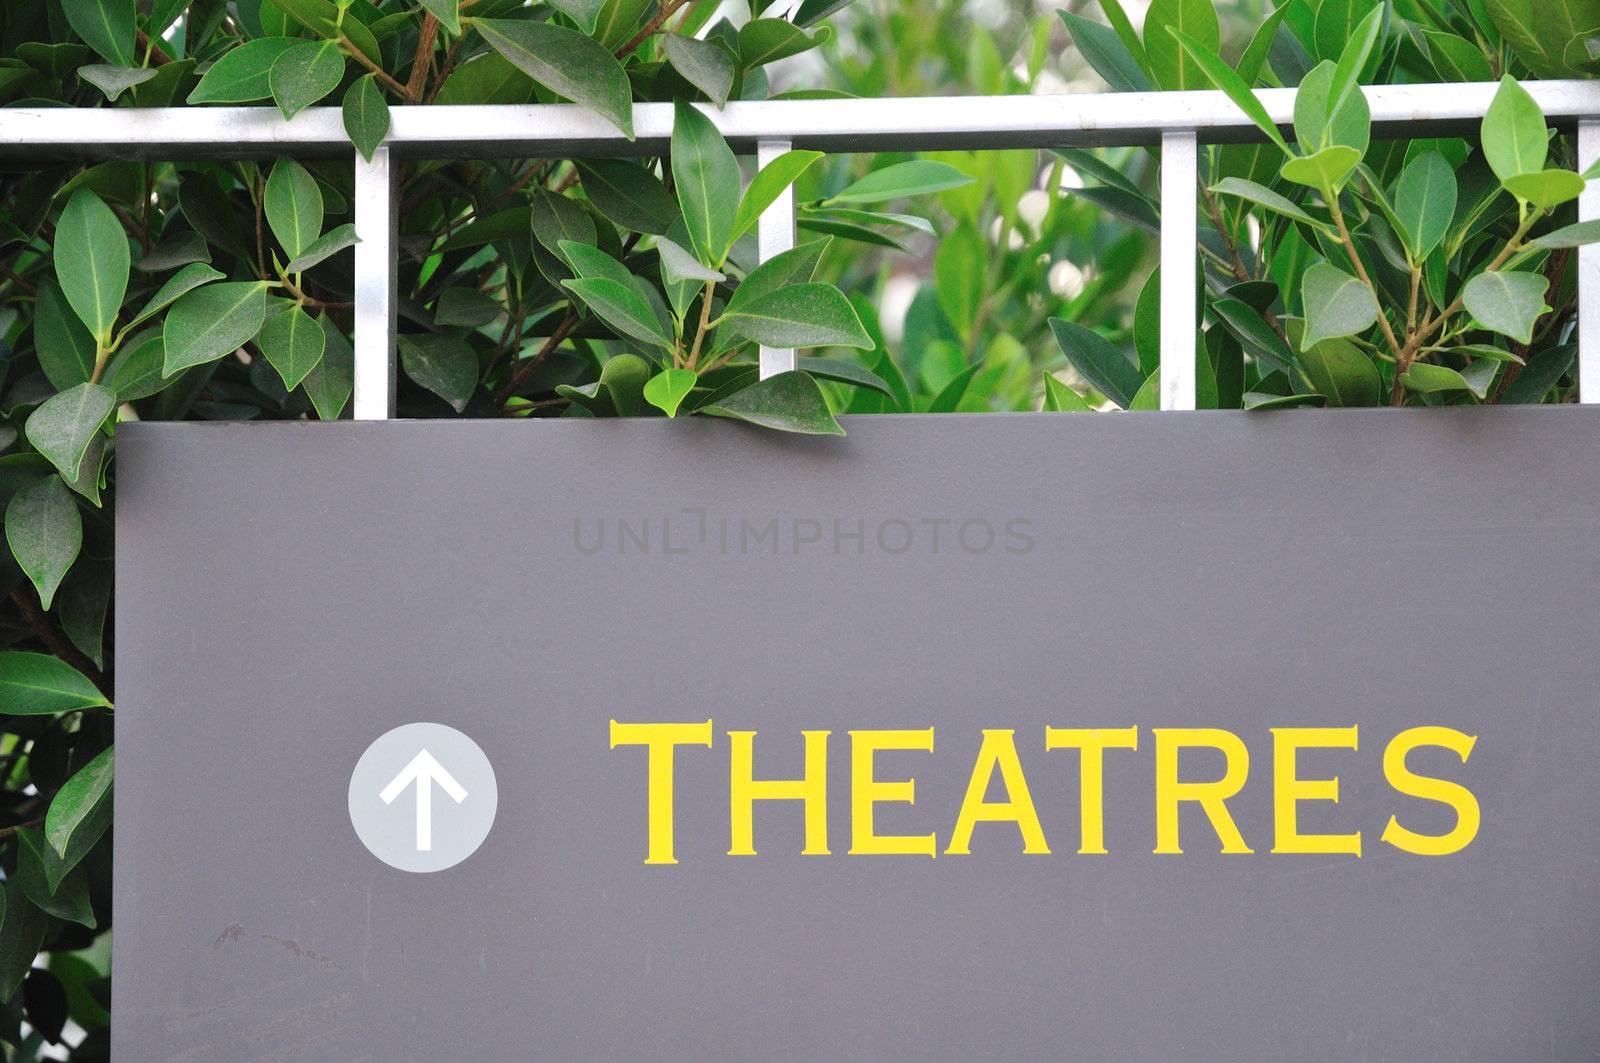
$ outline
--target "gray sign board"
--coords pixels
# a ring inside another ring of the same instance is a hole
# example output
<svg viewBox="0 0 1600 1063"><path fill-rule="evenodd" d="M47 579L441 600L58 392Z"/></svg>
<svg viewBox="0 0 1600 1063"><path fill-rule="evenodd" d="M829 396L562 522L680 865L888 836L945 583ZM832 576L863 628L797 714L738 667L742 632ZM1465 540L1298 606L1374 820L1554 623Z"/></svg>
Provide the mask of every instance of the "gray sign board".
<svg viewBox="0 0 1600 1063"><path fill-rule="evenodd" d="M1594 1058L1600 1041L1600 848L1594 843L1600 711L1600 409L1541 409L855 418L845 439L794 438L714 421L126 425L119 434L114 1048L119 1060L931 1059L1480 1060Z"/></svg>

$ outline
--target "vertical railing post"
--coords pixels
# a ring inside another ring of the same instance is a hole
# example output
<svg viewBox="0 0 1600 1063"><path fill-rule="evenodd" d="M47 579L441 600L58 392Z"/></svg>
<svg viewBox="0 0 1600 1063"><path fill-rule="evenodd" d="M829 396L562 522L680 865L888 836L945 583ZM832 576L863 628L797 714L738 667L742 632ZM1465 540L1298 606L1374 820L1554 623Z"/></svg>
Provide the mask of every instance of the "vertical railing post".
<svg viewBox="0 0 1600 1063"><path fill-rule="evenodd" d="M1198 236L1197 202L1198 140L1194 130L1169 130L1162 133L1160 168L1161 230L1160 235L1160 409L1165 410L1194 410L1196 406L1196 307Z"/></svg>
<svg viewBox="0 0 1600 1063"><path fill-rule="evenodd" d="M397 262L398 253L396 176L390 147L384 145L377 148L370 163L357 154L355 158L355 227L360 241L355 247L354 318L354 392L353 417L358 420L381 420L393 417L395 398L395 374Z"/></svg>
<svg viewBox="0 0 1600 1063"><path fill-rule="evenodd" d="M1600 244L1590 244L1578 248L1578 359L1579 403L1600 405ZM1577 144L1579 172L1583 172L1600 160L1600 120L1579 121ZM1591 182L1578 200L1578 221L1600 220L1600 184Z"/></svg>
<svg viewBox="0 0 1600 1063"><path fill-rule="evenodd" d="M791 185L760 216L757 229L758 261L765 262L795 247L795 202ZM774 348L761 346L759 357L759 376L763 379L794 369L796 365L796 351L791 348ZM786 140L759 141L757 158L758 166L764 166L791 149L791 142Z"/></svg>

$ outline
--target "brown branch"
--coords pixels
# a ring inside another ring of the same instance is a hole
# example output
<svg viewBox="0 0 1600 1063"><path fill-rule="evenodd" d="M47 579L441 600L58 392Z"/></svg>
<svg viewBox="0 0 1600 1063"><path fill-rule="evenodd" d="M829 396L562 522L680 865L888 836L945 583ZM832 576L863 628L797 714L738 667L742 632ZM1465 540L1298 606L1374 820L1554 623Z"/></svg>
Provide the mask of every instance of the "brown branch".
<svg viewBox="0 0 1600 1063"><path fill-rule="evenodd" d="M446 58L424 100L425 104L433 104L436 98L449 76L454 70L459 53L465 40L464 36L457 38L451 45L447 53Z"/></svg>
<svg viewBox="0 0 1600 1063"><path fill-rule="evenodd" d="M36 603L28 587L22 586L12 591L10 598L29 627L50 652L68 663L88 677L107 698L111 698L111 691L102 672L90 659L67 640L52 624Z"/></svg>
<svg viewBox="0 0 1600 1063"><path fill-rule="evenodd" d="M42 825L46 818L41 816L15 825L0 828L0 840L4 840L25 829L30 829Z"/></svg>
<svg viewBox="0 0 1600 1063"><path fill-rule="evenodd" d="M409 78L405 88L405 95L414 102L419 101L422 97L429 68L429 63L436 40L439 26L436 16L429 12L426 16L421 30Z"/></svg>
<svg viewBox="0 0 1600 1063"><path fill-rule="evenodd" d="M621 58L632 53L641 44L660 30L667 20L690 0L664 0L655 16L645 24L637 34L617 50L616 57Z"/></svg>
<svg viewBox="0 0 1600 1063"><path fill-rule="evenodd" d="M382 83L411 104L420 101L411 96L406 85L401 84L386 71L357 48L342 32L338 38L338 43L343 46L348 55L370 71Z"/></svg>
<svg viewBox="0 0 1600 1063"><path fill-rule="evenodd" d="M136 46L146 50L148 55L150 64L156 66L166 65L174 61L143 29L137 29L136 34Z"/></svg>
<svg viewBox="0 0 1600 1063"><path fill-rule="evenodd" d="M503 410L516 391L566 337L576 325L579 319L576 309L569 309L566 315L539 350L523 365L517 369L508 382L495 397L494 401Z"/></svg>

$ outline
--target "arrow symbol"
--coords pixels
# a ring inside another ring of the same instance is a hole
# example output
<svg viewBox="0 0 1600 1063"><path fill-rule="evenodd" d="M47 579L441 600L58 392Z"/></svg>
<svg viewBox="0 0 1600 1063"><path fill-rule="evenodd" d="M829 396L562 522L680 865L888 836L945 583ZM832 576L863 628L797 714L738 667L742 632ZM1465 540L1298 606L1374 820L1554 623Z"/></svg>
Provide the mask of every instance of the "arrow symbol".
<svg viewBox="0 0 1600 1063"><path fill-rule="evenodd" d="M424 747L385 787L379 795L384 804L392 804L407 787L415 783L416 847L418 852L431 851L432 806L431 801L432 788L435 784L458 805L466 799L468 793Z"/></svg>

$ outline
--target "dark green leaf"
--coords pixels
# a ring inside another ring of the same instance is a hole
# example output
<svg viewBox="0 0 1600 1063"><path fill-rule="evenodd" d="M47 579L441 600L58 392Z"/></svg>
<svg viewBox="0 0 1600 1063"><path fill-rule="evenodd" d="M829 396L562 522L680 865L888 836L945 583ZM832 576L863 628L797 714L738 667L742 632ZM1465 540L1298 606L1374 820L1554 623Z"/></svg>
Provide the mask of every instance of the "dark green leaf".
<svg viewBox="0 0 1600 1063"><path fill-rule="evenodd" d="M804 372L796 370L777 374L724 397L715 404L701 407L699 411L710 415L737 419L776 430L807 434L843 435L844 431L832 414L815 380Z"/></svg>
<svg viewBox="0 0 1600 1063"><path fill-rule="evenodd" d="M323 358L304 379L302 385L321 420L336 420L350 400L353 391L354 353L350 343L331 321L324 316L317 319L325 335L325 346Z"/></svg>
<svg viewBox="0 0 1600 1063"><path fill-rule="evenodd" d="M577 163L584 191L598 211L617 225L633 231L661 235L669 231L677 211L677 205L659 177L636 162L614 159L587 159Z"/></svg>
<svg viewBox="0 0 1600 1063"><path fill-rule="evenodd" d="M1114 30L1068 11L1061 11L1060 15L1075 46L1085 61L1116 92L1149 92L1153 87L1141 63L1127 48Z"/></svg>
<svg viewBox="0 0 1600 1063"><path fill-rule="evenodd" d="M210 284L182 296L166 315L163 331L165 354L164 375L171 376L183 369L216 360L238 349L257 334L265 321L266 299L266 282L227 282Z"/></svg>
<svg viewBox="0 0 1600 1063"><path fill-rule="evenodd" d="M137 65L135 49L135 0L60 0L61 8L73 30L106 61L120 67L132 67Z"/></svg>
<svg viewBox="0 0 1600 1063"><path fill-rule="evenodd" d="M126 291L130 268L130 254L127 236L115 214L93 191L80 187L71 197L57 224L54 248L54 263L61 290L81 321L102 346L108 345L112 329Z"/></svg>
<svg viewBox="0 0 1600 1063"><path fill-rule="evenodd" d="M46 277L39 282L34 323L34 343L40 366L51 384L57 389L65 389L88 380L94 369L96 354L94 339L67 302L61 289L52 278Z"/></svg>
<svg viewBox="0 0 1600 1063"><path fill-rule="evenodd" d="M593 38L573 30L547 23L479 18L473 24L487 41L512 63L545 88L593 110L621 130L631 140L633 136L632 92L628 79L614 55Z"/></svg>
<svg viewBox="0 0 1600 1063"><path fill-rule="evenodd" d="M291 391L298 386L322 359L325 345L325 335L320 325L299 306L292 306L287 310L270 317L261 328L257 342L268 362L278 372L286 389Z"/></svg>
<svg viewBox="0 0 1600 1063"><path fill-rule="evenodd" d="M1121 408L1127 409L1144 380L1137 367L1119 350L1099 334L1079 324L1052 317L1049 323L1058 344L1076 370L1094 387Z"/></svg>
<svg viewBox="0 0 1600 1063"><path fill-rule="evenodd" d="M304 247L300 254L289 262L285 267L286 272L293 274L312 268L338 252L354 245L359 242L354 225L350 223L343 223L325 233Z"/></svg>
<svg viewBox="0 0 1600 1063"><path fill-rule="evenodd" d="M898 401L898 397L888 382L876 373L855 363L839 359L808 356L798 362L799 368L815 377L875 390L890 398Z"/></svg>
<svg viewBox="0 0 1600 1063"><path fill-rule="evenodd" d="M26 435L35 448L56 467L67 481L76 479L90 442L115 409L116 398L113 392L99 385L85 382L51 397L30 415L26 423Z"/></svg>
<svg viewBox="0 0 1600 1063"><path fill-rule="evenodd" d="M48 610L63 579L77 557L82 543L81 517L69 490L58 476L50 475L19 490L12 498L5 512L6 535L13 557L37 590L43 607ZM0 693L6 693L5 660L0 659ZM19 713L8 700L0 699L0 712Z"/></svg>
<svg viewBox="0 0 1600 1063"><path fill-rule="evenodd" d="M1571 368L1577 353L1577 345L1563 345L1542 351L1532 356L1523 370L1506 388L1499 402L1506 405L1540 403Z"/></svg>
<svg viewBox="0 0 1600 1063"><path fill-rule="evenodd" d="M114 763L113 748L107 748L74 774L61 788L51 802L46 818L44 830L45 838L58 856L65 857L72 851L75 837L81 833L102 833L109 824Z"/></svg>
<svg viewBox="0 0 1600 1063"><path fill-rule="evenodd" d="M56 657L40 653L10 650L0 652L0 715L50 715L73 710L109 707L110 703L93 683L70 665Z"/></svg>
<svg viewBox="0 0 1600 1063"><path fill-rule="evenodd" d="M1317 392L1326 397L1328 406L1347 407L1379 406L1383 398L1381 377L1373 360L1358 347L1347 339L1327 339L1302 353L1300 362L1308 379Z"/></svg>
<svg viewBox="0 0 1600 1063"><path fill-rule="evenodd" d="M467 343L458 337L446 334L403 335L398 339L403 370L411 380L442 398L458 413L463 412L478 382L479 367L477 357Z"/></svg>
<svg viewBox="0 0 1600 1063"><path fill-rule="evenodd" d="M270 74L277 60L290 49L305 43L294 37L264 37L246 42L227 52L210 67L186 99L189 104L251 102L267 98L272 94Z"/></svg>
<svg viewBox="0 0 1600 1063"><path fill-rule="evenodd" d="M1429 151L1415 157L1408 163L1396 182L1393 195L1394 214L1401 227L1400 235L1413 261L1420 262L1428 257L1444 238L1455 212L1457 200L1457 184L1454 170L1440 153Z"/></svg>
<svg viewBox="0 0 1600 1063"><path fill-rule="evenodd" d="M675 70L719 107L725 106L734 83L737 58L724 42L713 39L703 40L675 33L667 33L662 37L664 53Z"/></svg>
<svg viewBox="0 0 1600 1063"><path fill-rule="evenodd" d="M373 74L368 74L355 81L345 93L342 104L342 115L344 127L354 146L364 159L371 161L374 152L390 131L390 116L388 106Z"/></svg>
<svg viewBox="0 0 1600 1063"><path fill-rule="evenodd" d="M345 68L345 57L333 40L300 42L284 51L273 64L269 76L271 95L285 118L292 118L302 110L320 101L334 90L342 79Z"/></svg>
<svg viewBox="0 0 1600 1063"><path fill-rule="evenodd" d="M711 120L690 104L677 100L672 138L671 164L678 201L693 249L703 265L713 268L721 266L730 245L741 182L737 161L721 134Z"/></svg>
<svg viewBox="0 0 1600 1063"><path fill-rule="evenodd" d="M829 284L808 283L788 286L726 309L721 320L738 333L766 346L783 347L845 346L868 349L874 346L853 307L838 289Z"/></svg>

